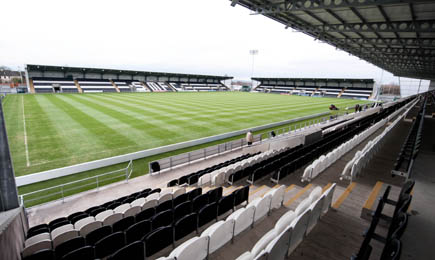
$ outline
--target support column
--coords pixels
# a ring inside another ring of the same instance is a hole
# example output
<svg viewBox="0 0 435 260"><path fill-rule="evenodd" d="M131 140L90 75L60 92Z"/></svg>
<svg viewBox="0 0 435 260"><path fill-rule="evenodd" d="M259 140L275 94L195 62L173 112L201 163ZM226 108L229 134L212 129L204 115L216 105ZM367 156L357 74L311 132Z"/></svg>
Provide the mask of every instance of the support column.
<svg viewBox="0 0 435 260"><path fill-rule="evenodd" d="M17 189L15 181L15 177L7 137L6 127L4 118L3 113L3 109L1 101L0 103L0 212L10 210L19 207L19 202Z"/></svg>

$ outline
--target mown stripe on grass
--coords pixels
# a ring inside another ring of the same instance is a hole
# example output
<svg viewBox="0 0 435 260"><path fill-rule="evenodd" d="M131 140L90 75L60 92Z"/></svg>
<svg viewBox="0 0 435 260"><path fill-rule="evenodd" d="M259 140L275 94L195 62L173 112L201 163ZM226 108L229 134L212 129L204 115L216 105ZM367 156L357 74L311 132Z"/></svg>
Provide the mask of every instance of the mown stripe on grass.
<svg viewBox="0 0 435 260"><path fill-rule="evenodd" d="M132 146L136 144L133 141L120 134L116 131L109 127L103 123L76 108L67 102L64 101L58 96L50 99L49 100L60 109L69 115L69 116L83 127L87 129L103 144L108 148L119 146Z"/></svg>

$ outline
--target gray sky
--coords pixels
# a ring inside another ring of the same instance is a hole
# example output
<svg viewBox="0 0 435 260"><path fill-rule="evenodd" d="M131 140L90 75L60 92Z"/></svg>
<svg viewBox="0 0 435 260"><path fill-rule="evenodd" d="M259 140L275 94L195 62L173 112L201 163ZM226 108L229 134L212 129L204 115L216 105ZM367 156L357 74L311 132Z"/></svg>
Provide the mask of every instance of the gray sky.
<svg viewBox="0 0 435 260"><path fill-rule="evenodd" d="M40 64L132 69L154 71L176 72L233 76L242 79L250 79L252 59L249 53L249 49L259 49L259 54L255 57L254 76L267 77L322 77L373 78L378 81L382 78L382 82L399 81L388 72L382 74L380 69L366 62L318 41L306 35L287 29L281 24L259 15L250 15L250 11L240 6L231 7L229 0L165 0L119 1L107 0L45 1L0 0L1 10L10 10L1 14L0 64L16 67L25 64Z"/></svg>

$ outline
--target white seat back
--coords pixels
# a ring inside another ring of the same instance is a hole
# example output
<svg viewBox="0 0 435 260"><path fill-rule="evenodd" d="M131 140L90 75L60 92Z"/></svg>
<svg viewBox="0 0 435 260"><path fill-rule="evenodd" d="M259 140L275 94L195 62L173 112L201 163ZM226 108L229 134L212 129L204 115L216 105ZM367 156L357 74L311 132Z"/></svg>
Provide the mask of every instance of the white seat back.
<svg viewBox="0 0 435 260"><path fill-rule="evenodd" d="M289 248L290 238L293 230L291 226L287 226L282 232L269 243L265 249L265 250L268 254L268 259L285 259L287 252Z"/></svg>
<svg viewBox="0 0 435 260"><path fill-rule="evenodd" d="M281 185L281 186L275 189L271 192L272 197L271 198L271 202L270 209L277 209L281 207L284 199L286 185Z"/></svg>
<svg viewBox="0 0 435 260"><path fill-rule="evenodd" d="M125 218L129 216L134 216L138 214L142 209L142 207L140 206L132 206L132 207L128 209L123 213L123 217Z"/></svg>
<svg viewBox="0 0 435 260"><path fill-rule="evenodd" d="M308 198L306 198L302 201L301 201L295 210L295 214L299 216L300 215L307 209L309 208L311 204L311 200L309 196Z"/></svg>
<svg viewBox="0 0 435 260"><path fill-rule="evenodd" d="M260 252L264 250L267 246L278 234L275 229L272 229L264 235L263 236L254 246L251 251L251 255L255 258Z"/></svg>
<svg viewBox="0 0 435 260"><path fill-rule="evenodd" d="M322 194L322 188L319 186L318 186L312 190L309 196L311 201L312 201L312 202L317 200L318 199L319 199Z"/></svg>
<svg viewBox="0 0 435 260"><path fill-rule="evenodd" d="M51 249L52 247L52 241L49 239L44 239L27 247L26 246L22 252L23 259L24 258L33 254L37 252L38 251L45 249Z"/></svg>
<svg viewBox="0 0 435 260"><path fill-rule="evenodd" d="M333 192L334 194L336 183L332 184L330 188L324 192L325 198L322 207L322 214L326 214L330 207L332 202L333 196Z"/></svg>
<svg viewBox="0 0 435 260"><path fill-rule="evenodd" d="M84 237L91 232L98 228L102 227L102 222L100 221L94 221L82 226L79 231L80 236L82 236Z"/></svg>
<svg viewBox="0 0 435 260"><path fill-rule="evenodd" d="M114 213L113 210L107 210L105 211L104 211L96 215L95 218L98 221L102 221L106 218Z"/></svg>
<svg viewBox="0 0 435 260"><path fill-rule="evenodd" d="M311 204L310 209L311 212L309 220L307 226L307 230L306 234L310 234L308 233L314 228L318 221L320 217L322 210L323 204L325 200L325 195L323 195L317 200L316 200Z"/></svg>
<svg viewBox="0 0 435 260"><path fill-rule="evenodd" d="M276 229L278 233L282 232L284 230L288 227L297 216L294 212L290 210L283 215L281 217L276 223L274 228Z"/></svg>
<svg viewBox="0 0 435 260"><path fill-rule="evenodd" d="M185 193L186 192L186 188L184 187L180 187L182 188L179 188L173 191L172 194L173 199L174 199L179 196Z"/></svg>
<svg viewBox="0 0 435 260"><path fill-rule="evenodd" d="M295 219L290 226L293 230L291 235L289 248L288 253L288 257L302 241L305 235L307 227L309 216L310 218L311 211L307 210L307 211Z"/></svg>
<svg viewBox="0 0 435 260"><path fill-rule="evenodd" d="M155 200L159 199L160 195L160 194L156 192L154 193L153 193L149 195L146 197L146 201Z"/></svg>
<svg viewBox="0 0 435 260"><path fill-rule="evenodd" d="M250 203L251 205L251 203L255 206L254 221L255 222L256 222L265 216L269 212L270 208L270 204L272 196L269 193L269 195L262 197L264 198L259 198Z"/></svg>
<svg viewBox="0 0 435 260"><path fill-rule="evenodd" d="M148 199L142 207L142 211L147 209L150 208L156 207L158 204L158 200L156 199L152 199L154 200L149 200L148 202Z"/></svg>
<svg viewBox="0 0 435 260"><path fill-rule="evenodd" d="M145 198L139 198L135 200L131 203L131 207L139 206L141 207L145 204L146 200Z"/></svg>
<svg viewBox="0 0 435 260"><path fill-rule="evenodd" d="M77 230L80 230L83 226L87 224L95 221L95 218L91 216L89 217L88 217L81 219L74 224L74 228Z"/></svg>
<svg viewBox="0 0 435 260"><path fill-rule="evenodd" d="M203 175L198 179L198 185L200 186L204 186L210 183L211 181L211 175L212 174L208 173Z"/></svg>
<svg viewBox="0 0 435 260"><path fill-rule="evenodd" d="M235 223L234 219L229 219L226 221L222 220L214 224L205 230L201 235L201 237L204 236L208 236L209 238L208 254L211 254L223 246L232 239L233 235L234 223Z"/></svg>
<svg viewBox="0 0 435 260"><path fill-rule="evenodd" d="M122 219L123 217L122 213L115 213L111 215L110 215L103 219L103 225L105 226L112 225L116 222Z"/></svg>
<svg viewBox="0 0 435 260"><path fill-rule="evenodd" d="M234 219L235 220L234 229L234 236L235 236L239 234L248 228L253 224L255 211L255 207L251 205L244 208L239 209L231 214L232 215L228 216L227 221L230 219Z"/></svg>
<svg viewBox="0 0 435 260"><path fill-rule="evenodd" d="M29 238L25 242L25 247L28 247L34 244L44 240L51 240L51 238L50 233L46 232L47 233L42 233Z"/></svg>
<svg viewBox="0 0 435 260"><path fill-rule="evenodd" d="M165 194L159 197L158 202L160 204L166 201L172 200L173 196L172 198L172 193L169 193Z"/></svg>
<svg viewBox="0 0 435 260"><path fill-rule="evenodd" d="M76 230L70 230L59 234L55 237L52 237L53 248L54 248L58 247L56 246L66 241L79 236L79 232Z"/></svg>
<svg viewBox="0 0 435 260"><path fill-rule="evenodd" d="M127 203L123 204L115 208L114 211L116 213L122 213L122 214L128 209L131 207L130 203Z"/></svg>
<svg viewBox="0 0 435 260"><path fill-rule="evenodd" d="M70 230L74 230L74 226L72 224L68 224L57 228L52 231L51 232L50 234L52 239L58 235L59 234Z"/></svg>
<svg viewBox="0 0 435 260"><path fill-rule="evenodd" d="M202 260L206 258L207 256L207 251L209 240L209 236L204 236L206 237L194 237L188 240L182 244L172 251L169 257L173 257L177 259L178 260Z"/></svg>

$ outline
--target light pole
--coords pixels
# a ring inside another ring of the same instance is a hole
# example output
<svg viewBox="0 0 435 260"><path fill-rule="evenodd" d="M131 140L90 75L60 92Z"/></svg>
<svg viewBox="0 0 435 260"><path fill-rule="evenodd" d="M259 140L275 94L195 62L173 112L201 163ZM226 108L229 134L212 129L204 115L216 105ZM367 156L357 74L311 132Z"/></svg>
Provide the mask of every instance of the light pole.
<svg viewBox="0 0 435 260"><path fill-rule="evenodd" d="M252 61L251 76L251 92L253 89L253 81L252 79L254 71L254 58L256 54L257 56L259 51L257 49L253 49L249 51L250 55L252 55Z"/></svg>

